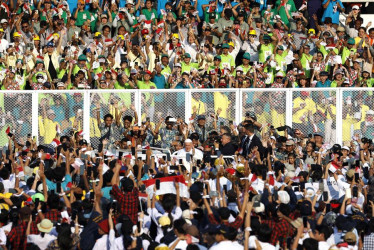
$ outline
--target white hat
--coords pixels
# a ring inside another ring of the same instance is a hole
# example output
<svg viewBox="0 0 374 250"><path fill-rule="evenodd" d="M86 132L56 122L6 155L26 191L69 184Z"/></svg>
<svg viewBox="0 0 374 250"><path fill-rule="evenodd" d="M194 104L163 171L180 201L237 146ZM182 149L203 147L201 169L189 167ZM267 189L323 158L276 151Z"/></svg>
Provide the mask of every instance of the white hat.
<svg viewBox="0 0 374 250"><path fill-rule="evenodd" d="M258 207L254 207L254 212L257 213L261 213L265 211L265 207L263 203L260 203Z"/></svg>
<svg viewBox="0 0 374 250"><path fill-rule="evenodd" d="M6 19L1 19L0 23L3 24L4 23L8 23L8 20Z"/></svg>
<svg viewBox="0 0 374 250"><path fill-rule="evenodd" d="M350 151L349 147L348 146L344 146L343 145L342 150L344 149Z"/></svg>
<svg viewBox="0 0 374 250"><path fill-rule="evenodd" d="M353 5L355 6L352 6L352 10L359 10L361 8L357 5Z"/></svg>
<svg viewBox="0 0 374 250"><path fill-rule="evenodd" d="M290 202L290 198L289 194L285 191L278 191L278 199L279 199L281 203L286 204L288 204Z"/></svg>
<svg viewBox="0 0 374 250"><path fill-rule="evenodd" d="M306 189L306 196L309 197L309 198L314 196L315 194L315 190L311 187L310 187Z"/></svg>
<svg viewBox="0 0 374 250"><path fill-rule="evenodd" d="M176 63L175 65L174 63L174 67L181 67L181 64L180 63Z"/></svg>
<svg viewBox="0 0 374 250"><path fill-rule="evenodd" d="M284 77L284 76L283 72L280 71L276 73L276 77Z"/></svg>
<svg viewBox="0 0 374 250"><path fill-rule="evenodd" d="M239 71L243 72L243 68L240 66L239 65L236 69L236 71Z"/></svg>
<svg viewBox="0 0 374 250"><path fill-rule="evenodd" d="M374 115L374 111L372 110L368 110L366 113L366 115Z"/></svg>
<svg viewBox="0 0 374 250"><path fill-rule="evenodd" d="M137 70L134 68L132 68L130 74L137 74Z"/></svg>

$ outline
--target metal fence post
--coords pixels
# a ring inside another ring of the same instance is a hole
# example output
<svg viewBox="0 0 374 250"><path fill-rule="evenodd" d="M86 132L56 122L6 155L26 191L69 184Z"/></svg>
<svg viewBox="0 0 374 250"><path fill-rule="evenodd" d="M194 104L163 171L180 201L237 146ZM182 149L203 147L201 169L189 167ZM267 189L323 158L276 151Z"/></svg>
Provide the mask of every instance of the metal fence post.
<svg viewBox="0 0 374 250"><path fill-rule="evenodd" d="M188 125L189 124L189 120L191 117L192 116L191 111L192 107L191 109L191 91L192 90L188 89L184 92L185 94L185 121Z"/></svg>
<svg viewBox="0 0 374 250"><path fill-rule="evenodd" d="M91 105L90 100L91 92L87 91L83 92L83 118L85 122L83 122L83 131L85 132L84 137L89 143L90 141L90 114L91 110L90 109Z"/></svg>
<svg viewBox="0 0 374 250"><path fill-rule="evenodd" d="M136 109L138 116L138 126L141 126L142 119L141 100L141 92L138 88L134 93L134 103L135 101L134 105Z"/></svg>
<svg viewBox="0 0 374 250"><path fill-rule="evenodd" d="M39 139L38 137L39 133L39 127L38 120L39 116L38 97L38 93L37 91L33 91L32 94L32 131L32 135L35 136L36 136L37 140L36 140L38 143Z"/></svg>
<svg viewBox="0 0 374 250"><path fill-rule="evenodd" d="M336 142L334 143L338 143L342 144L343 143L343 139L342 135L343 135L342 127L343 123L342 119L343 101L343 90L339 88L339 89L336 90L336 117L335 115L336 123ZM345 131L346 134L346 132L348 133L350 131Z"/></svg>
<svg viewBox="0 0 374 250"><path fill-rule="evenodd" d="M236 90L236 112L235 116L236 124L240 124L241 122L243 104L243 98L242 89L238 89L240 90Z"/></svg>
<svg viewBox="0 0 374 250"><path fill-rule="evenodd" d="M293 91L292 89L288 89L287 91L286 89L286 125L292 127L293 113L292 108L293 110Z"/></svg>

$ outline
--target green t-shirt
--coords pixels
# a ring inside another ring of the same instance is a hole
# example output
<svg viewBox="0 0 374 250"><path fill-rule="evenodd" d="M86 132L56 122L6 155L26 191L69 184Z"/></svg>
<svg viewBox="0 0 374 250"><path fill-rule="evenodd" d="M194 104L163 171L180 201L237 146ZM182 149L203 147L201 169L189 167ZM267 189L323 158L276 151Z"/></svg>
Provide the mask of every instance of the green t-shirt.
<svg viewBox="0 0 374 250"><path fill-rule="evenodd" d="M281 55L277 54L276 53L274 59L276 62L278 67L280 67L280 70L284 72L286 71L286 67L287 67L286 61L285 59L288 54L288 52L286 49Z"/></svg>
<svg viewBox="0 0 374 250"><path fill-rule="evenodd" d="M259 61L263 63L265 63L266 59L273 54L274 48L274 44L272 43L267 44L269 45L263 44L260 46L259 55Z"/></svg>
<svg viewBox="0 0 374 250"><path fill-rule="evenodd" d="M157 89L157 87L155 83L150 81L149 82L148 84L143 81L138 81L138 88L141 89Z"/></svg>
<svg viewBox="0 0 374 250"><path fill-rule="evenodd" d="M310 64L313 58L313 56L309 54L310 55L308 55L304 53L303 53L300 60L301 63L305 72L306 77L309 78L310 76L311 71Z"/></svg>
<svg viewBox="0 0 374 250"><path fill-rule="evenodd" d="M351 53L351 52L355 54L357 51L357 49L355 48L350 49L346 47L344 47L342 51L341 58L342 56L342 64L345 64L346 61L349 57Z"/></svg>
<svg viewBox="0 0 374 250"><path fill-rule="evenodd" d="M78 11L77 18L75 24L76 26L81 27L84 23L86 21L91 19L91 15L89 11L85 10L81 11Z"/></svg>
<svg viewBox="0 0 374 250"><path fill-rule="evenodd" d="M278 13L280 16L282 21L283 21L288 27L290 23L286 13L285 8L289 9L288 10L289 15L292 16L292 13L297 11L293 0L288 0L288 2L284 5L286 6L281 6L278 12ZM281 0L277 0L276 4L274 5L276 6L275 9L281 4Z"/></svg>
<svg viewBox="0 0 374 250"><path fill-rule="evenodd" d="M141 12L144 16L145 14L146 20L155 20L157 17L157 12L156 10L152 8L151 10L145 9L144 8Z"/></svg>
<svg viewBox="0 0 374 250"><path fill-rule="evenodd" d="M231 67L235 67L235 60L232 55L228 54L227 55L221 54L221 68L230 68L231 70Z"/></svg>
<svg viewBox="0 0 374 250"><path fill-rule="evenodd" d="M198 63L191 63L191 62L188 64L187 64L184 62L182 62L181 65L182 73L185 72L190 72L192 68L198 69L198 65L199 67Z"/></svg>

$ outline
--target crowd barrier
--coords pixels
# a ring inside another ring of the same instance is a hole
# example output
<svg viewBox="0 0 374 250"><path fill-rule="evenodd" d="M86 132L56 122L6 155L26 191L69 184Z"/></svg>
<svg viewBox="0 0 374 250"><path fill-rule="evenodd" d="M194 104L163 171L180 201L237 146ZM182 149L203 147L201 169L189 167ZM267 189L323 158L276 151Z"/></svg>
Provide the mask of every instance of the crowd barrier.
<svg viewBox="0 0 374 250"><path fill-rule="evenodd" d="M271 124L277 127L285 124L295 128L299 128L305 135L317 132L324 135L326 143L349 143L353 137L367 137L372 138L374 134L374 114L373 89L367 88L331 88L327 89L235 89L163 90L95 90L73 91L20 91L11 93L6 91L0 92L0 129L4 136L0 136L0 146L5 146L8 140L5 132L8 126L22 144L29 136L35 136L40 144L50 144L58 130L63 134L68 134L74 131L84 131L84 138L96 145L101 136L96 117L99 108L101 120L107 112L115 115L115 106L125 115L133 115L137 111L139 125L148 118L154 127L162 119L169 115L190 122L191 113L206 115L208 124L214 115L219 113L218 125L238 124L244 119L247 112L254 113L266 132Z"/></svg>

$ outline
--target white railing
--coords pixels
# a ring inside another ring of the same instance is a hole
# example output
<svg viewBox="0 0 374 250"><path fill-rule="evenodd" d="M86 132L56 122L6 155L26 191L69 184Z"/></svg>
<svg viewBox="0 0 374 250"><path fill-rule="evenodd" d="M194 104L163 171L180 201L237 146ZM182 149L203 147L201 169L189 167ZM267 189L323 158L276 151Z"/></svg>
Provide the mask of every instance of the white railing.
<svg viewBox="0 0 374 250"><path fill-rule="evenodd" d="M352 134L353 130L347 131L343 131L343 110L347 104L346 100L347 96L351 96L351 102L354 103L356 97L363 100L364 104L357 103L356 106L365 105L365 108L356 108L355 113L357 117L357 112L367 112L367 109L374 110L373 94L374 88L334 88L322 89L310 88L308 89L219 89L163 90L80 90L58 91L20 91L11 93L7 91L0 91L4 103L3 108L11 113L14 108L14 98L6 97L10 94L16 96L19 94L32 94L32 103L26 103L24 108L32 106L32 116L31 129L30 133L34 136L39 137L39 109L40 95L61 94L68 94L81 93L83 96L83 130L86 132L84 136L86 140L90 140L90 125L89 121L91 116L91 95L96 93L105 95L109 93L118 95L131 93L131 100L122 100L128 103L133 103L139 115L139 125L149 114L153 114L154 120L158 119L157 115L164 118L168 115L178 115L188 123L192 112L192 96L196 93L201 93L201 100L204 104L205 112L216 111L218 106L223 105L217 97L219 92L225 94L220 96L226 100L224 100L228 105L227 110L222 111L228 114L224 122L231 120L237 124L241 122L247 109L253 109L258 116L258 107L252 106L255 102L263 104L262 116L271 119L284 119L286 125L292 126L293 116L293 100L299 96L301 91L310 92L310 98L314 100L314 104L317 108L324 102L324 98L329 100L331 104L335 98L336 110L335 124L336 122L335 137L337 143L342 143L343 137L343 133L348 133ZM351 127L357 127L363 123L368 124L363 120L367 113L361 113L361 120L356 117L355 124ZM317 114L315 120L319 121L318 125L322 131L326 121L321 121ZM310 123L306 122L305 124L306 133L312 132ZM278 117L273 114L278 105L281 113ZM64 107L68 110L72 107ZM323 118L323 110L320 114ZM70 118L66 116L66 121ZM272 120L266 122L272 123Z"/></svg>

